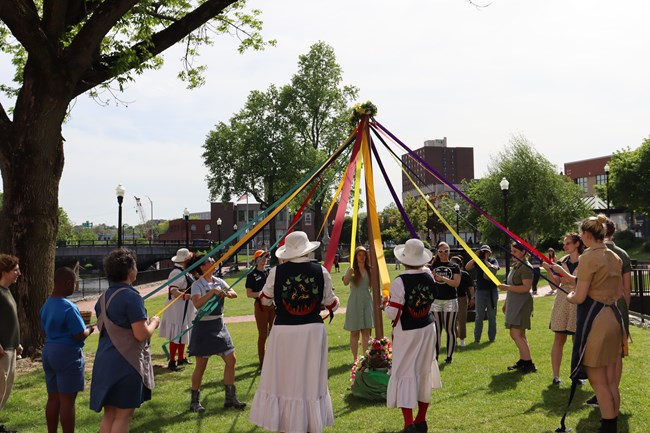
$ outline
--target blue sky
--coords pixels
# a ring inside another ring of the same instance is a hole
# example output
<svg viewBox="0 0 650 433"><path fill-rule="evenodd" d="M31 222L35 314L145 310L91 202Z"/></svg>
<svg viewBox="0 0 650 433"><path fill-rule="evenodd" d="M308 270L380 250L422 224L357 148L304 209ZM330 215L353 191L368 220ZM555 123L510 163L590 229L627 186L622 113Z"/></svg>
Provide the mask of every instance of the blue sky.
<svg viewBox="0 0 650 433"><path fill-rule="evenodd" d="M287 83L296 70L297 58L319 39L331 45L344 72L344 82L360 87L360 101L371 100L380 108L377 119L411 147L420 147L424 140L447 137L449 146L474 146L476 177L487 173L491 159L506 146L512 135L522 134L561 171L563 162L603 156L626 147L637 147L650 133L650 88L648 79L650 42L650 3L640 0L620 2L494 0L488 8L477 9L463 0L347 1L312 2L296 0L249 1L249 7L263 10L264 36L278 40L278 46L262 52L237 54L235 38L224 37L202 51L200 61L208 66L206 86L190 92L175 77L180 67L180 49L165 53L165 68L145 73L120 96L127 103L102 107L88 97L79 97L62 132L66 140L66 163L60 189L60 202L73 221L116 224L115 186L125 185L124 223L138 224L133 196L142 197L146 212L151 213L147 195L154 201L154 218L179 218L184 208L194 211L207 211L209 199L201 153L206 134L220 121L226 121L242 107L249 91ZM376 188L380 209L392 201L385 186ZM7 57L1 57L0 78L4 83L11 74ZM394 178L399 179L399 170L387 157L384 161ZM3 95L2 105L10 104Z"/></svg>

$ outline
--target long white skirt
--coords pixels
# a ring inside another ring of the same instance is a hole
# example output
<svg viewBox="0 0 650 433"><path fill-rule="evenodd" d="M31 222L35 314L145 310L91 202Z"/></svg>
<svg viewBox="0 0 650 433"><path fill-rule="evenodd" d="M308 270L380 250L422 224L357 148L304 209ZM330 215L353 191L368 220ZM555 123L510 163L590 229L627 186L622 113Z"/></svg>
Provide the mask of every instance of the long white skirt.
<svg viewBox="0 0 650 433"><path fill-rule="evenodd" d="M438 389L442 387L438 365L435 359L435 349L436 333L435 322L423 328L403 331L400 321L393 330L392 357L392 366L387 391L387 408L417 408L419 402L430 403L432 389Z"/></svg>
<svg viewBox="0 0 650 433"><path fill-rule="evenodd" d="M170 340L175 337L192 326L192 322L196 315L196 309L191 300L187 301L180 299L172 304L164 313L161 322L158 335L166 340ZM177 338L171 342L181 344L189 344L191 331L183 335L180 339ZM167 300L166 305L173 301L174 297L171 300Z"/></svg>
<svg viewBox="0 0 650 433"><path fill-rule="evenodd" d="M334 424L333 410L328 387L328 340L324 325L320 323L301 325L274 325L269 336L259 385L253 400L249 418L250 422L270 431L290 433L320 433L324 427Z"/></svg>

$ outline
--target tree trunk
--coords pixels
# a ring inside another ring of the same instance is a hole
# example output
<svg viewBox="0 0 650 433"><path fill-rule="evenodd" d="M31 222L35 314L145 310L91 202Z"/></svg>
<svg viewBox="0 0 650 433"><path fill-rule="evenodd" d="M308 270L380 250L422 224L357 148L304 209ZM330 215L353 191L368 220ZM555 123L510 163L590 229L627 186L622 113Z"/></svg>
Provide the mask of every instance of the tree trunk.
<svg viewBox="0 0 650 433"><path fill-rule="evenodd" d="M64 161L61 127L70 99L56 91L56 81L41 78L37 80L31 79L27 68L24 85L16 103L13 120L0 136L0 160L4 189L4 199L0 229L0 249L19 258L22 275L11 289L17 302L21 334L21 343L28 356L43 345L43 335L40 329L39 311L52 289L54 268L55 246L58 223L58 192Z"/></svg>

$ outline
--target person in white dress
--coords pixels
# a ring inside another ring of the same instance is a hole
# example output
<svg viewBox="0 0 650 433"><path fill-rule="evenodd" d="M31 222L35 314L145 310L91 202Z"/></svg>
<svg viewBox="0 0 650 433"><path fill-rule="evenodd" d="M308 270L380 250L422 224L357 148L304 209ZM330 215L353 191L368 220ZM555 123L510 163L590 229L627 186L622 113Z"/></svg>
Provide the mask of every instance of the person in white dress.
<svg viewBox="0 0 650 433"><path fill-rule="evenodd" d="M431 389L441 389L440 373L435 358L437 333L432 307L436 291L436 285L430 271L422 267L431 261L433 254L425 248L423 242L417 239L410 239L404 244L394 247L394 255L405 267L405 271L394 280L390 288L390 296L384 312L393 322L392 366L387 391L387 408L401 408L404 419L404 433L427 432L426 414L431 397ZM413 411L416 407L418 411L417 416L413 419Z"/></svg>
<svg viewBox="0 0 650 433"><path fill-rule="evenodd" d="M260 297L262 305L270 306L275 302L276 312L275 321L270 333L258 388L252 403L249 422L270 431L290 433L320 433L324 427L333 425L334 417L328 385L328 338L320 313L324 307L331 315L338 308L339 300L334 294L331 277L327 270L319 264L310 261L308 254L320 246L320 242L310 242L306 234L300 230L286 236L285 245L276 250L276 256L284 262L271 269Z"/></svg>
<svg viewBox="0 0 650 433"><path fill-rule="evenodd" d="M191 332L187 332L179 338L178 336L192 326L192 322L196 315L196 310L190 299L190 292L191 286L194 280L189 274L185 274L172 282L168 287L168 298L165 305L174 302L170 307L166 309L160 325L159 336L169 341L170 357L168 368L173 371L178 371L180 366L191 363L185 355L185 346L189 344ZM182 273L186 266L187 261L192 257L192 253L186 248L181 248L177 252L171 259L175 266L168 276L170 280Z"/></svg>

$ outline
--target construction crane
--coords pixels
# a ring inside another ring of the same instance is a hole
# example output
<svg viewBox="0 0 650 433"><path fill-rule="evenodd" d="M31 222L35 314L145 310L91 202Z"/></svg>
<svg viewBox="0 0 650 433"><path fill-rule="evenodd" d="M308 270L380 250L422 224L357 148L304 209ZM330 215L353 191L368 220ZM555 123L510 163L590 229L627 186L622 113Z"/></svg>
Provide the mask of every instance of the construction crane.
<svg viewBox="0 0 650 433"><path fill-rule="evenodd" d="M146 214L142 205L141 200L139 197L134 196L136 203L136 212L139 213L140 218L142 226L143 235L147 240L151 241L150 237L150 233L146 230L147 226L147 219Z"/></svg>

